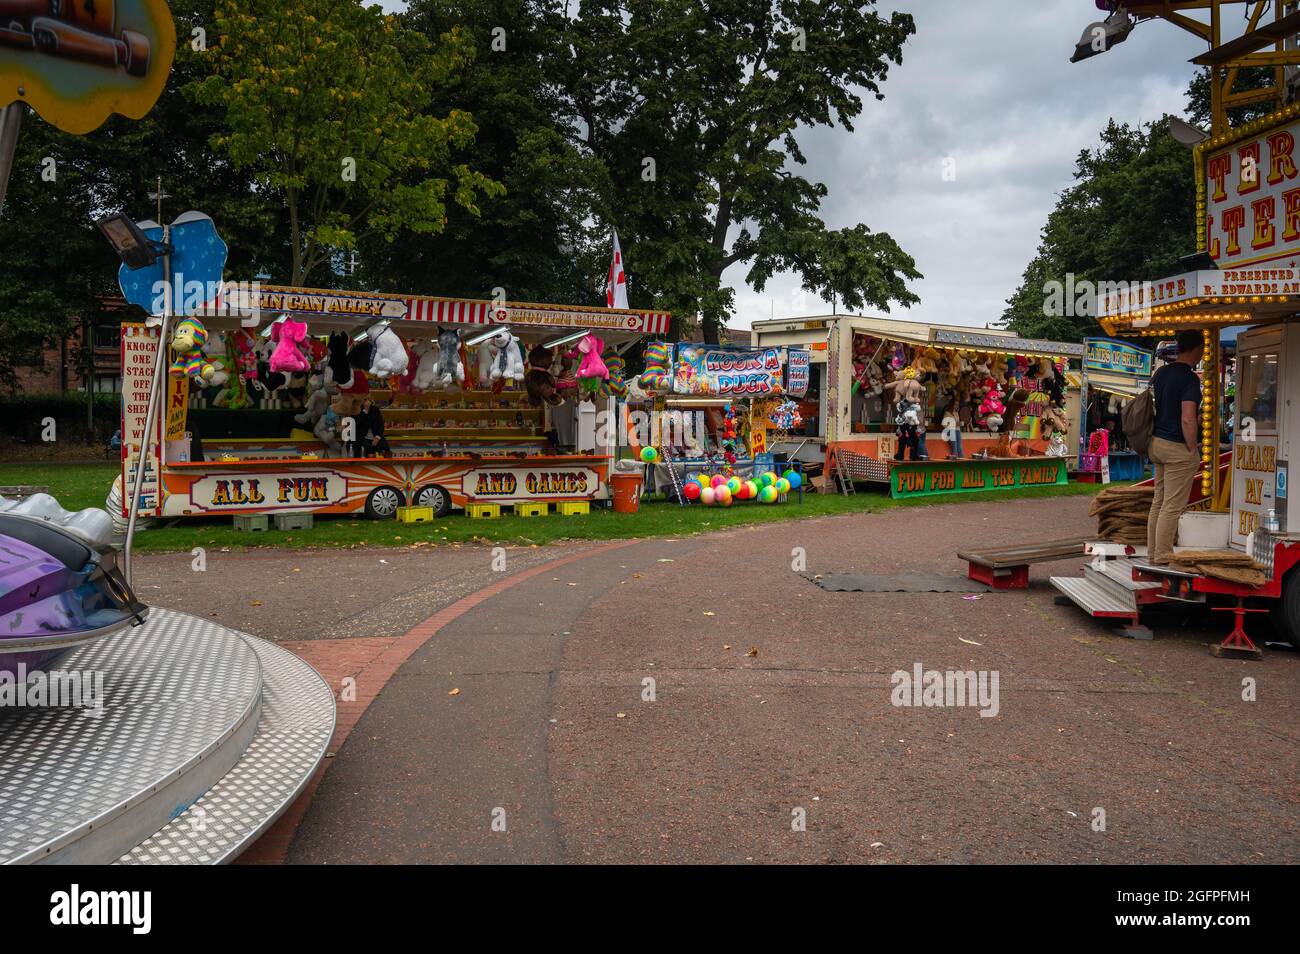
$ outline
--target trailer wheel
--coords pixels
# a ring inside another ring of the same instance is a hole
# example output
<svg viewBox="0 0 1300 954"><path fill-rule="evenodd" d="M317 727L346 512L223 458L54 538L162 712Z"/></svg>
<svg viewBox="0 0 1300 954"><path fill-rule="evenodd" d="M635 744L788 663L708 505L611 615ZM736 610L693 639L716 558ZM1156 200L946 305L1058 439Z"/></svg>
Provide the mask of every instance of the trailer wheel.
<svg viewBox="0 0 1300 954"><path fill-rule="evenodd" d="M402 494L398 489L390 486L384 486L372 490L366 498L365 509L365 515L371 519L385 519L392 518L396 513L397 508L403 504Z"/></svg>
<svg viewBox="0 0 1300 954"><path fill-rule="evenodd" d="M436 485L428 485L419 489L415 495L413 505L420 507L432 507L435 517L441 517L450 512L452 504L450 495L443 487Z"/></svg>
<svg viewBox="0 0 1300 954"><path fill-rule="evenodd" d="M1281 629L1286 638L1296 649L1300 650L1300 571L1292 571L1287 577L1284 584L1281 600Z"/></svg>

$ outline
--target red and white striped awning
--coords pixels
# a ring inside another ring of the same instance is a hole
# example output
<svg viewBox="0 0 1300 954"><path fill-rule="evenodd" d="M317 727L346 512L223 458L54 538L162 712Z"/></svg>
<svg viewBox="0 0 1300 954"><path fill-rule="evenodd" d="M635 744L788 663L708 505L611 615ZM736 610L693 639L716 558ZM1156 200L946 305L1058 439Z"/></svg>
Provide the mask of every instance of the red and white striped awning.
<svg viewBox="0 0 1300 954"><path fill-rule="evenodd" d="M247 308L254 307L270 315L289 312L306 320L364 324L380 320L476 325L509 324L518 332L532 327L547 331L562 330L621 331L641 335L665 335L669 329L670 313L566 305L483 301L421 296L401 296L364 292L316 290L252 284L228 285L227 292L231 304Z"/></svg>

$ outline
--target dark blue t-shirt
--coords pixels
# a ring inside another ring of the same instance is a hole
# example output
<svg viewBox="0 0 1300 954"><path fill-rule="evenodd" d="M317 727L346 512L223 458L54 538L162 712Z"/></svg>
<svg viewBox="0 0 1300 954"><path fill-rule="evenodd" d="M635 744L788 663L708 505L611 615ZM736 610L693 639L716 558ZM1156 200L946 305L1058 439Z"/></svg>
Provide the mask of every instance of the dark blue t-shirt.
<svg viewBox="0 0 1300 954"><path fill-rule="evenodd" d="M1201 399L1201 385L1196 373L1186 363L1176 362L1157 371L1154 381L1154 397L1156 412L1152 436L1181 444L1185 443L1182 427L1182 402L1191 401L1198 405L1197 418L1199 422L1199 403Z"/></svg>

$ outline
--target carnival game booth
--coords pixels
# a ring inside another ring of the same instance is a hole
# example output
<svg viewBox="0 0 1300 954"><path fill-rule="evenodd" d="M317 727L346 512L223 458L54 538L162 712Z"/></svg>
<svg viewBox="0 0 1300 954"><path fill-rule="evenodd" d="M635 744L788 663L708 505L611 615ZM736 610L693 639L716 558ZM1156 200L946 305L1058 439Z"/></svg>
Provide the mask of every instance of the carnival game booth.
<svg viewBox="0 0 1300 954"><path fill-rule="evenodd" d="M1108 338L1085 338L1080 383L1079 405L1081 410L1077 476L1079 480L1100 482L1141 479L1146 469L1146 460L1128 448L1120 421L1122 406L1147 388L1153 371L1153 351L1130 343Z"/></svg>
<svg viewBox="0 0 1300 954"><path fill-rule="evenodd" d="M1006 331L853 316L824 316L754 322L754 345L807 348L811 357L807 395L799 405L803 431L772 448L823 466L847 493L855 479L887 485L895 498L1065 483L1077 440L1078 390L1069 386L1069 362L1081 360L1083 345L1022 338ZM914 381L916 434L916 459L899 459L898 391L902 381Z"/></svg>
<svg viewBox="0 0 1300 954"><path fill-rule="evenodd" d="M222 301L168 326L167 397L141 487L139 515L170 517L293 513L393 515L403 506L428 507L438 516L455 507L491 507L560 504L585 505L608 498L614 429L597 427L600 412L611 412L622 387L620 353L643 335L667 332L668 313L260 286L248 291L227 285ZM141 324L123 325L123 487L128 487L144 428L159 328ZM378 410L380 423L364 415L363 400ZM384 443L366 440L378 430Z"/></svg>

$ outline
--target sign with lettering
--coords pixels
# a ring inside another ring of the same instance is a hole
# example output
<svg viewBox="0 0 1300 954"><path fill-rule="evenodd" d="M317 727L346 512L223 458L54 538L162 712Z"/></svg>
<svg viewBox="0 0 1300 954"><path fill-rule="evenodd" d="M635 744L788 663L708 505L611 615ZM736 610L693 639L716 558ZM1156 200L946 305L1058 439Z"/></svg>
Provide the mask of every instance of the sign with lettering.
<svg viewBox="0 0 1300 954"><path fill-rule="evenodd" d="M137 323L123 323L120 350L122 380L121 403L121 454L123 497L123 516L128 515L133 492L136 463L142 448L149 397L160 330ZM141 482L139 515L154 515L160 513L159 472L163 414L155 419L155 427Z"/></svg>
<svg viewBox="0 0 1300 954"><path fill-rule="evenodd" d="M677 345L673 370L672 391L679 395L753 397L781 393L783 376L779 350L775 348L745 350L723 348L718 346L684 343Z"/></svg>
<svg viewBox="0 0 1300 954"><path fill-rule="evenodd" d="M1199 150L1203 160L1204 248L1222 270L1291 258L1300 250L1300 182L1296 161L1297 138L1300 120L1293 120L1264 127L1261 131L1236 137L1226 145Z"/></svg>
<svg viewBox="0 0 1300 954"><path fill-rule="evenodd" d="M1067 483L1065 458L994 458L986 460L971 460L949 463L921 462L892 465L890 472L891 495L895 498L1014 489L1021 487L1063 485Z"/></svg>
<svg viewBox="0 0 1300 954"><path fill-rule="evenodd" d="M1107 338L1089 338L1084 340L1085 348L1084 368L1088 370L1105 371L1125 374L1144 379L1149 378L1152 372L1152 352L1121 341Z"/></svg>
<svg viewBox="0 0 1300 954"><path fill-rule="evenodd" d="M810 380L811 353L808 349L788 348L786 359L786 393L793 398L803 397L807 392Z"/></svg>
<svg viewBox="0 0 1300 954"><path fill-rule="evenodd" d="M197 512L236 512L246 510L269 513L300 509L318 509L339 504L347 495L347 481L344 474L331 470L272 473L249 471L206 474L189 487L191 508Z"/></svg>
<svg viewBox="0 0 1300 954"><path fill-rule="evenodd" d="M1231 543L1244 549L1248 535L1263 526L1268 510L1276 510L1277 476L1277 437L1257 436L1251 441L1235 440L1233 447L1233 467Z"/></svg>
<svg viewBox="0 0 1300 954"><path fill-rule="evenodd" d="M600 488L600 478L596 471L588 467L559 465L552 467L510 466L495 468L485 466L465 473L462 479L462 489L466 498L474 502L521 501L540 499L591 499Z"/></svg>

